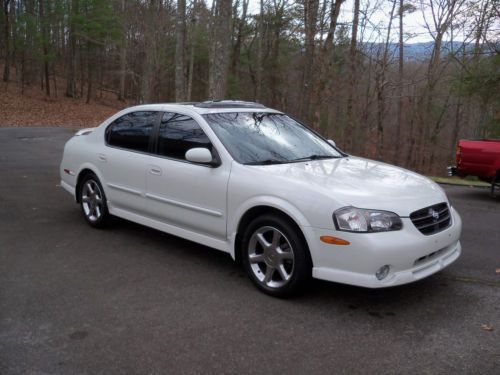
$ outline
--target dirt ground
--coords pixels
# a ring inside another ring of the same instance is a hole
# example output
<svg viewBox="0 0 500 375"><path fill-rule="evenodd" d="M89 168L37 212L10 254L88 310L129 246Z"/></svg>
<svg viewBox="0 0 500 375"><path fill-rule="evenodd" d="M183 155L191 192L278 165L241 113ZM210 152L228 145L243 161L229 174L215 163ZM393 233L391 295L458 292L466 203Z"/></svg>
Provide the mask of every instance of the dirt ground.
<svg viewBox="0 0 500 375"><path fill-rule="evenodd" d="M126 103L118 101L113 94L105 93L102 98L98 98L86 104L84 99L74 99L65 97L63 84L58 85L57 97L47 98L44 92L38 87L25 87L22 94L19 83L13 82L6 83L0 81L0 126L44 126L89 127L95 126L122 108L127 107Z"/></svg>

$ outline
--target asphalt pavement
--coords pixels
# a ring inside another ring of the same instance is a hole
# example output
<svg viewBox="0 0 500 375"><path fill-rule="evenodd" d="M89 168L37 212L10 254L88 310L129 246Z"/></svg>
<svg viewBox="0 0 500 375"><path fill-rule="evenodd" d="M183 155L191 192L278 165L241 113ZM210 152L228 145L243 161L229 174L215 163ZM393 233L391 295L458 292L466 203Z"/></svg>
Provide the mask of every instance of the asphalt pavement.
<svg viewBox="0 0 500 375"><path fill-rule="evenodd" d="M500 268L500 200L491 199L486 189L465 187L443 186L463 219L462 256L447 269L420 282L394 288L373 290L314 280L306 294L295 299L281 300L259 293L228 255L124 220L116 220L107 230L95 230L86 224L78 207L59 185L58 169L64 143L75 132L64 128L0 128L0 374L148 374L179 373L330 374L345 373L500 374L500 274L494 271Z"/></svg>

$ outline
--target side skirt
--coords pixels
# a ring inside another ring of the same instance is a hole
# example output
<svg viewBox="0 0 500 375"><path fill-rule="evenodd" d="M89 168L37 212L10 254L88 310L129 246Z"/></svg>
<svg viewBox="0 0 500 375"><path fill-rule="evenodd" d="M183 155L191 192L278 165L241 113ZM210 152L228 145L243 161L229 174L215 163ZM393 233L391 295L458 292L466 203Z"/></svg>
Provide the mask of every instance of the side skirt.
<svg viewBox="0 0 500 375"><path fill-rule="evenodd" d="M169 224L164 223L129 211L114 207L108 202L108 208L110 213L115 216L152 228L201 244L230 254L230 242L222 240L188 230Z"/></svg>

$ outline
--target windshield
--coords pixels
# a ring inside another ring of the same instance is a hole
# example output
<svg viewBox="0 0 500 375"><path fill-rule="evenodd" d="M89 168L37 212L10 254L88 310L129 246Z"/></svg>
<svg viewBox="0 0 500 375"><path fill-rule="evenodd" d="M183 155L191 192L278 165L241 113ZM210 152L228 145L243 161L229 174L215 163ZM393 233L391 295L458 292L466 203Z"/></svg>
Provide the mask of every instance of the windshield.
<svg viewBox="0 0 500 375"><path fill-rule="evenodd" d="M303 125L283 114L246 112L236 113L219 113L203 115L213 130L236 161L243 164L272 164L294 162L307 160L337 158L344 156L327 142Z"/></svg>

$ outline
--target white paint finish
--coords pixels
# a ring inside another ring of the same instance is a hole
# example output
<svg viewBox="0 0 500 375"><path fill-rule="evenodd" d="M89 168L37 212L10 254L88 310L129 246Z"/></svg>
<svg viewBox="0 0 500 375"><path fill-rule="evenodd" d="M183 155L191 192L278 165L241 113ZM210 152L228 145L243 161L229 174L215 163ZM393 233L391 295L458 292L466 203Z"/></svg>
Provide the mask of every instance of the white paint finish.
<svg viewBox="0 0 500 375"><path fill-rule="evenodd" d="M202 163L206 164L211 163L213 159L211 153L208 149L204 148L194 148L189 150L188 150L185 155L186 160L191 162L198 163Z"/></svg>
<svg viewBox="0 0 500 375"><path fill-rule="evenodd" d="M64 189L68 192L74 197L75 197L75 188L63 180L61 180L60 184L63 189Z"/></svg>
<svg viewBox="0 0 500 375"><path fill-rule="evenodd" d="M399 231L365 234L341 232L330 229L313 228L313 247L317 249L312 255L316 271L320 273L322 279L370 287L387 286L387 282L379 282L374 276L377 269L386 264L391 266L391 273L402 275L412 274L412 278L397 278L390 285L395 285L413 281L421 278L422 274L418 275L413 273L424 266L414 266L415 260L439 250L446 249L438 258L431 260L443 259L440 270L452 262L446 257L458 247L461 249L459 240L461 235L462 223L460 218L456 211L452 208L452 226L434 235L424 236L418 231L409 218L403 218L403 229ZM342 238L350 242L350 246L338 246L325 244L319 240L320 236L333 236ZM346 272L350 275L355 282L345 282ZM361 281L371 280L368 285Z"/></svg>
<svg viewBox="0 0 500 375"><path fill-rule="evenodd" d="M215 168L172 159L152 156L153 164L162 171L161 175L147 173L147 195L148 199L147 208L152 217L161 221L220 238L226 240L226 233L227 185L229 180L230 164L225 162L220 166Z"/></svg>
<svg viewBox="0 0 500 375"><path fill-rule="evenodd" d="M103 145L102 151L96 154L96 165L104 177L105 183L101 179L101 184L109 187L105 192L108 200L112 202L117 207L142 213L145 212L146 201L145 197L146 191L146 170L151 158L149 155L137 152L130 151ZM106 161L99 160L101 155L105 155Z"/></svg>
<svg viewBox="0 0 500 375"><path fill-rule="evenodd" d="M171 199L169 199L152 194L146 193L146 197L157 201L171 205L187 209L192 211L199 212L212 216L217 217L222 217L223 213L219 211L212 210L178 201Z"/></svg>
<svg viewBox="0 0 500 375"><path fill-rule="evenodd" d="M307 241L314 264L313 275L322 279L372 287L382 287L414 281L438 271L453 262L460 254L461 219L452 208L452 226L441 232L430 236L422 235L407 217L413 211L448 200L443 190L429 179L409 171L382 163L355 157L263 166L246 166L235 162L203 118L202 113L231 112L236 110L201 109L191 106L159 104L133 107L120 112L84 136L73 137L66 145L61 166L61 185L74 195L77 176L71 176L63 172L64 168L78 172L90 168L99 178L104 188L112 214L230 253L234 258L234 245L239 222L248 209L258 206L271 206L287 214L299 225ZM189 115L198 122L216 148L222 162L217 168L109 147L104 144L104 132L107 125L123 114L138 110L163 110ZM335 230L332 217L334 211L345 206L392 211L403 217L403 229L399 231L365 234L343 232ZM414 261L420 257L444 248L451 249L424 267L413 267ZM347 246L328 245L318 240L323 234L347 239L351 244ZM384 264L391 264L391 276L381 283L374 276L376 270ZM278 111L245 109L245 112L276 112Z"/></svg>
<svg viewBox="0 0 500 375"><path fill-rule="evenodd" d="M111 214L124 219L159 230L167 233L187 239L224 252L229 252L228 242L208 235L196 232L167 223L159 221L153 218L115 207L111 203L109 206L109 210Z"/></svg>
<svg viewBox="0 0 500 375"><path fill-rule="evenodd" d="M143 194L141 191L130 188L123 186L118 185L111 183L107 183L106 185L110 188L114 190L122 191L123 192L128 193L139 196L142 196ZM114 196L114 193L113 193L109 196Z"/></svg>

